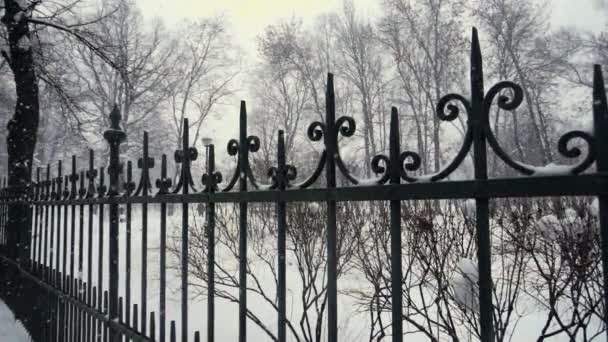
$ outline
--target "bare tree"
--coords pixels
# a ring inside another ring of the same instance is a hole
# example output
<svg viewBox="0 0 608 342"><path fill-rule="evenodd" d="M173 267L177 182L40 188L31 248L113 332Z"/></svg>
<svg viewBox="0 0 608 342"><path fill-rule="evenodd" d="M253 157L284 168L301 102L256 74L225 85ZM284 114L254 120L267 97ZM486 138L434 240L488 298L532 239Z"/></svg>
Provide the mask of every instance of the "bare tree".
<svg viewBox="0 0 608 342"><path fill-rule="evenodd" d="M165 80L169 77L172 67L170 63L175 50L175 42L171 40L162 23L158 20L151 21L150 25L144 20L134 1L130 0L105 0L98 11L102 13L108 8L114 8L113 12L91 26L90 30L103 41L106 52L117 63L121 65L121 69L117 70L100 61L91 50L77 49L78 58L73 62L73 74L84 89L79 95L80 104L78 116L85 121L80 124L86 138L98 137L98 132L109 125L107 117L99 113L109 113L114 105L118 105L122 116L123 128L131 138L123 147L125 154L136 156L141 150L141 138L143 130L152 130L154 135L163 140L163 131L161 105L167 99L168 93Z"/></svg>
<svg viewBox="0 0 608 342"><path fill-rule="evenodd" d="M555 201L552 206L545 204L540 206L536 215L531 215L524 210L517 213L518 220L532 222L532 228L528 230L526 239L519 240L522 246L532 259L527 278L526 292L546 314L543 321L538 341L543 341L554 336L565 335L570 340L592 341L601 338L605 328L602 323L604 313L601 281L599 235L597 218L593 208L585 199Z"/></svg>
<svg viewBox="0 0 608 342"><path fill-rule="evenodd" d="M477 298L478 294L475 237L474 204L469 201L459 205L453 202L446 202L437 207L426 202L421 205L404 205L402 210L403 242L403 314L405 334L423 336L432 341L442 341L479 340L479 318ZM351 291L361 308L368 312L371 324L368 341L379 341L390 335L391 286L390 266L382 262L390 257L390 235L388 227L388 209L383 203L374 203L366 209L366 222L357 238L357 251L353 267L364 275L372 291ZM511 223L509 210L495 213L493 231L495 235L493 248L494 262L494 321L497 341L509 341L518 322L526 313L521 302L525 281L524 277L529 256L523 247L518 245L524 229Z"/></svg>
<svg viewBox="0 0 608 342"><path fill-rule="evenodd" d="M514 0L493 0L473 3L473 17L480 22L485 36L489 37L488 41L495 63L491 63L499 66L494 75L501 79L511 79L521 85L524 93L524 106L520 110L514 111L509 121L497 109L494 124L496 129L501 129L502 133L521 156L531 162L547 164L555 159L552 149L556 116L550 114L560 108L558 100L559 81L563 77L565 64L578 50L577 46L561 44L549 29L549 15L547 3L538 4L526 1ZM498 124L502 119L504 124ZM521 146L528 146L524 150Z"/></svg>
<svg viewBox="0 0 608 342"><path fill-rule="evenodd" d="M378 145L380 141L386 141L386 136L379 137L376 131L376 127L379 123L385 123L378 118L387 114L377 111L382 107L379 102L383 99L381 95L385 90L385 81L383 75L384 66L380 46L377 40L375 29L370 22L366 22L358 15L352 2L345 1L341 15L333 15L331 22L335 27L337 45L340 55L337 64L341 76L345 77L348 82L353 85L356 90L355 98L359 102L363 125L363 137L365 161L368 161L379 152ZM370 176L370 164L366 162L365 167L366 176Z"/></svg>
<svg viewBox="0 0 608 342"><path fill-rule="evenodd" d="M432 170L438 171L442 163L440 135L441 127L439 118L435 115L435 105L441 96L459 88L459 81L463 65L465 41L462 36L463 1L454 0L427 0L423 1L397 0L388 0L383 5L384 15L380 24L381 38L385 46L389 48L397 72L401 93L397 98L408 108L402 112L409 113L415 125L417 151L422 156L422 171L426 173Z"/></svg>
<svg viewBox="0 0 608 342"><path fill-rule="evenodd" d="M231 41L224 21L221 17L197 19L196 21L189 22L180 30L176 32L178 44L175 48L179 51L172 59L173 72L168 80L167 87L170 91L167 105L169 110L174 128L174 141L178 146L183 129L183 119L188 116L190 128L194 128L194 133L191 144L195 145L201 137L201 128L204 120L215 113L218 106L233 92L232 83L238 72L238 60L235 47Z"/></svg>
<svg viewBox="0 0 608 342"><path fill-rule="evenodd" d="M92 37L86 35L85 29L91 21L82 21L74 16L81 1L60 2L52 1L4 0L2 20L5 30L5 36L8 48L1 53L12 71L16 92L15 112L8 124L7 149L8 155L8 184L11 188L24 190L31 181L32 166L37 137L38 126L40 117L39 81L42 77L43 64L39 63L38 56L43 56L42 52L53 47L45 46L38 33L42 30L50 29L55 30L91 50L107 63L119 69L118 64L108 57ZM9 245L16 247L8 254L16 256L19 238L28 242L28 237L19 237L21 227L28 223L19 221L27 217L24 206L13 206L9 211ZM27 255L27 247L24 251Z"/></svg>

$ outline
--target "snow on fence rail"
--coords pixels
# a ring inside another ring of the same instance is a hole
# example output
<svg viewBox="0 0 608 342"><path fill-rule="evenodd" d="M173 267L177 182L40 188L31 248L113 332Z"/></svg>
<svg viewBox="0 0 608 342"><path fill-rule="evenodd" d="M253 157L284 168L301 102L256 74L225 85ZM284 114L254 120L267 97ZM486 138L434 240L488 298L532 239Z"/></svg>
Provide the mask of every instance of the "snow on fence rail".
<svg viewBox="0 0 608 342"><path fill-rule="evenodd" d="M503 80L484 92L481 54L477 33L473 30L471 57L471 97L448 93L437 103L437 114L441 120L453 121L465 110L467 127L461 147L452 160L440 171L430 175L415 176L422 162L417 152L401 151L397 108L391 110L389 155L377 155L369 162L377 177L362 181L350 173L340 154L338 136L351 137L357 126L350 116L335 117L333 75L328 75L326 94L326 117L324 122L313 122L307 130L308 138L323 149L313 173L295 184L297 169L286 162L284 134L278 131L277 165L270 169L267 185L255 178L248 157L260 148L260 139L248 134L245 102L241 103L239 137L228 142L227 153L238 158L235 172L226 179L215 169L214 145L206 146L206 171L200 184L191 175L191 166L198 156L197 150L190 146L187 121L183 124L182 148L174 153L175 163L182 165L175 185L167 175L167 156L160 158L160 178L152 185L149 171L158 165L148 153L148 135L143 136L143 155L136 163L141 172L137 181L133 177L133 167L130 161L124 170L121 164L119 145L126 137L120 126L120 114L116 108L110 115L111 127L104 135L110 146L110 160L107 168L97 167L91 150L88 169L79 171L73 156L70 174L64 174L60 162L54 178L49 166L44 180L38 168L35 183L25 189L3 189L0 198L0 241L5 269L11 269L14 281L0 286L0 296L35 296L24 302L11 301L36 341L119 341L123 340L160 341L200 341L199 331L190 336L192 318L188 317L189 269L189 204L204 203L207 240L207 341L215 340L215 204L221 202L238 203L239 251L238 334L240 342L247 342L247 252L248 202L275 202L278 237L277 318L278 341L283 342L287 339L286 314L286 209L291 201L326 202L327 287L328 291L326 341L338 342L336 202L345 201L390 201L391 325L393 341L403 341L401 221L401 201L427 199L470 199L470 214L476 218L477 266L471 260L461 265L463 286L469 286L474 277L476 298L463 298L465 302L479 307L479 323L482 341L494 341L489 218L488 199L502 197L562 196L597 196L601 231L605 301L608 308L608 177L608 108L600 66L595 66L593 100L593 130L573 130L558 140L558 150L565 158L576 158L576 165L535 167L512 159L500 146L489 125L490 109L494 104L505 110L515 110L523 101L523 91L519 85ZM180 266L181 314L178 321L167 322L167 210L171 203L181 204ZM148 206L154 204L160 208L160 239L158 262L158 313L148 309ZM488 147L507 165L524 176L507 179L487 179L487 151ZM132 208L135 204L141 211L141 255L132 255ZM448 181L447 177L471 154L474 162L474 180ZM140 306L133 304L132 263L140 260ZM568 145L574 139L582 139L586 144L585 152ZM337 177L342 177L352 185L337 188ZM17 219L9 213L19 211L28 214ZM119 247L126 245L126 254L120 259ZM47 319L35 320L33 311ZM324 173L325 183L318 181ZM126 174L121 185L121 173Z"/></svg>

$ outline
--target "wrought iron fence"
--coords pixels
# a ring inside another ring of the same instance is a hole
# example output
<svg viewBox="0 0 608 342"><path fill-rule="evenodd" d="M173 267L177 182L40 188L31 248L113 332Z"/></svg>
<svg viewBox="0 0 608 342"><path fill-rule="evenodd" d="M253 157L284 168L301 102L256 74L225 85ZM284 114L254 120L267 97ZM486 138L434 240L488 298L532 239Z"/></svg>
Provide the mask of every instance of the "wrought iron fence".
<svg viewBox="0 0 608 342"><path fill-rule="evenodd" d="M153 190L149 172L156 164L148 152L148 135L143 135L143 156L137 162L141 177L135 182L132 163L128 162L124 172L119 157L119 145L126 137L120 126L120 114L116 109L110 114L111 128L103 134L111 147L108 167L95 168L94 153L90 152L88 169L79 171L73 156L70 173L64 175L60 161L54 178L49 165L44 180L38 168L35 181L25 193L3 188L0 198L0 241L3 276L2 295L37 341L177 341L175 321L168 323L166 315L167 205L181 203L181 342L189 341L188 292L189 203L206 204L208 256L207 341L214 341L215 207L216 203L239 203L239 341L247 342L247 248L248 204L252 202L275 202L278 234L277 323L278 341L286 341L286 208L289 202L325 202L327 207L327 341L338 341L336 204L341 201L390 201L391 322L403 322L402 283L401 201L429 199L474 199L479 278L480 332L482 341L494 341L489 213L489 199L511 197L598 196L605 307L608 307L608 141L608 104L600 66L595 66L593 96L594 133L578 130L570 131L559 139L557 151L566 158L577 158L578 162L567 169L567 175L540 176L535 168L514 160L501 148L489 124L490 108L495 105L505 110L515 110L523 101L522 87L508 81L499 82L486 91L483 84L482 58L477 33L473 29L470 74L470 97L449 93L437 103L437 115L444 121L455 120L464 108L467 124L462 145L450 163L437 173L425 176L412 175L422 166L418 153L400 150L399 118L396 107L391 111L389 155L377 155L371 161L371 168L379 177L364 184L349 172L339 153L338 136L351 137L355 132L355 121L349 116L335 117L333 75L328 75L326 94L326 117L324 122L315 121L307 129L308 138L324 148L314 170L304 181L295 184L296 168L286 162L284 134L278 131L277 165L269 170L270 184L262 184L255 179L248 157L260 148L260 139L248 134L245 102L241 103L239 137L228 142L227 152L238 159L235 172L222 184L222 176L215 168L214 145L209 146L201 188L191 174L191 165L197 158L197 150L190 145L186 120L181 149L174 153L175 162L181 165L177 185L167 175L167 155L161 156L160 175ZM159 313L150 312L146 306L148 294L147 253L148 207L151 203L160 206ZM488 147L507 165L525 177L488 179L487 154ZM131 251L132 205L142 206L142 256L133 256ZM131 283L132 259L141 257L141 306L132 303ZM458 181L445 180L471 153L474 163L474 179ZM19 205L29 208L27 224L20 226L8 221L8 211ZM98 236L104 237L103 229L109 229L109 241L99 238L94 242L94 210L98 211ZM404 341L402 324L392 324L392 341ZM587 144L585 151L568 145L576 137ZM352 185L337 188L337 175L345 177ZM23 251L12 259L6 251L16 247ZM119 260L119 244L127 246L124 260ZM104 287L103 265L108 265L108 287ZM120 222L119 205L126 208L124 222ZM324 172L325 184L321 187L314 186ZM125 241L119 241L119 229L126 229ZM125 263L125 274L119 274L119 262ZM119 295L119 286L124 286L124 298ZM8 241L19 241L17 246L9 246ZM193 341L200 341L200 335L196 331ZM108 253L104 254L104 243L108 243ZM85 228L88 232L87 242L83 238ZM93 280L94 265L99 272ZM125 183L119 176L126 172ZM103 221L108 209L108 222Z"/></svg>

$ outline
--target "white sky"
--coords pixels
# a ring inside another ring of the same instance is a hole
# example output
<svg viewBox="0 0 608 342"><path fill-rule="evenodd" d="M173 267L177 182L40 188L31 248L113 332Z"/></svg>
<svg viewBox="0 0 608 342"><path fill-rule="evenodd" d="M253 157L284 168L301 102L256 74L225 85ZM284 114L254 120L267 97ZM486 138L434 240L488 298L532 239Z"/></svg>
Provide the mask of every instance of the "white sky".
<svg viewBox="0 0 608 342"><path fill-rule="evenodd" d="M279 19L294 16L303 18L305 22L320 14L340 8L343 0L221 0L211 1L189 0L137 0L145 15L149 17L156 16L164 18L169 25L178 25L181 18L187 17L191 18L212 16L218 14L225 15L231 22L233 31L239 43L254 42L256 36L262 33L265 26L275 22ZM600 26L608 13L608 0L552 0L553 23L557 25L574 25L581 28L596 29ZM359 13L366 13L372 18L377 17L380 11L381 0L352 0Z"/></svg>
<svg viewBox="0 0 608 342"><path fill-rule="evenodd" d="M195 0L136 0L146 18L159 17L163 19L169 27L180 25L183 18L209 17L216 15L222 15L228 20L230 29L235 43L243 49L246 59L250 61L256 57L256 37L262 34L266 25L272 24L282 19L294 17L301 18L305 24L311 24L315 17L321 14L338 9L342 6L342 0L217 0L213 1ZM598 31L606 24L608 16L608 0L529 0L533 1L551 1L551 23L553 27L566 26L573 26L582 29ZM222 109L221 119L213 118L207 124L208 135L214 138L214 143L222 149L230 136L236 136L239 101L238 97L242 96L244 100L248 100L248 112L252 112L256 109L251 107L252 99L248 99L246 86L241 85L237 98L233 99L234 105ZM372 21L379 17L382 0L352 0L358 13L362 13L369 16ZM483 31L479 32L483 40ZM340 72L336 71L337 78Z"/></svg>

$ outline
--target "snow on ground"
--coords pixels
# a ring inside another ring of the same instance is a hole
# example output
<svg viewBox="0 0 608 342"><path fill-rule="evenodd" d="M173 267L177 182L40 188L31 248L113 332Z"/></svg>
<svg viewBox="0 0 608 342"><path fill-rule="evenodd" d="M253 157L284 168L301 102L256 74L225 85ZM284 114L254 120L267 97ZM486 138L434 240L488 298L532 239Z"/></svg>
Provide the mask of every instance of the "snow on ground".
<svg viewBox="0 0 608 342"><path fill-rule="evenodd" d="M3 301L0 300L0 341L21 342L29 342L32 340L20 321L16 320L12 312L6 305Z"/></svg>

